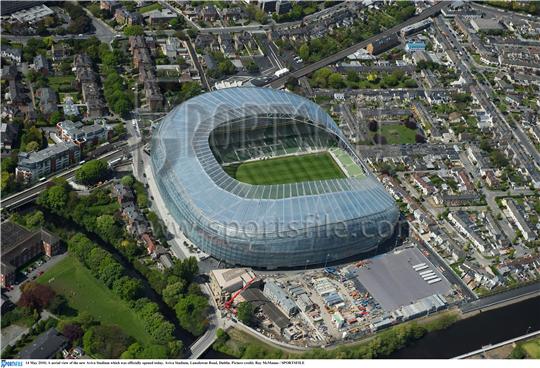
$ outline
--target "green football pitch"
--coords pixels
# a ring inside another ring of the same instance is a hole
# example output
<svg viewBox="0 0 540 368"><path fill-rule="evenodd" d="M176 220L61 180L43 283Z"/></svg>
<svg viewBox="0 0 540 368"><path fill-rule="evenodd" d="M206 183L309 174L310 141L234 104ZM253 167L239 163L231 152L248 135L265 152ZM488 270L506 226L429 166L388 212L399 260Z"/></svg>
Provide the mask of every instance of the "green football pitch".
<svg viewBox="0 0 540 368"><path fill-rule="evenodd" d="M282 184L309 181L335 179L340 178L345 178L346 176L328 152L323 153L309 154L294 156L280 157L270 159L246 162L239 164L224 166L224 170L231 176L239 181L255 185L261 185Z"/></svg>

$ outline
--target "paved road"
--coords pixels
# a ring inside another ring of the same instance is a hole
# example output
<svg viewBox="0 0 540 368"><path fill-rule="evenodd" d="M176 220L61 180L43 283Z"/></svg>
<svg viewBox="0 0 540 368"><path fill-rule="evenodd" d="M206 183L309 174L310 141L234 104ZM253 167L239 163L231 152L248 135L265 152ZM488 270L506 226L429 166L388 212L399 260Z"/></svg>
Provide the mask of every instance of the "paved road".
<svg viewBox="0 0 540 368"><path fill-rule="evenodd" d="M17 42L18 43L26 44L26 42L30 39L34 38L38 38L42 37L38 35L30 36L25 36L7 35L3 34L2 37L4 39ZM50 36L56 41L60 41L65 40L72 39L75 37L78 39L87 39L95 36L95 34L83 34L82 36L70 35L60 35Z"/></svg>
<svg viewBox="0 0 540 368"><path fill-rule="evenodd" d="M200 63L198 57L198 56L192 44L191 39L188 39L186 43L187 45L190 56L193 61L198 72L201 78L202 83L204 88L209 91L211 91L210 86L203 68Z"/></svg>
<svg viewBox="0 0 540 368"><path fill-rule="evenodd" d="M412 18L379 34L347 48L333 55L332 55L289 74L272 81L266 84L273 88L279 88L284 85L288 78L292 76L298 79L315 71L325 66L335 63L340 60L373 42L387 36L400 31L404 27L425 19L436 14L449 5L449 2L443 1L425 10L420 14Z"/></svg>
<svg viewBox="0 0 540 368"><path fill-rule="evenodd" d="M1 352L9 345L13 346L24 334L28 333L29 328L25 326L21 326L13 324L5 328L2 328L1 335Z"/></svg>
<svg viewBox="0 0 540 368"><path fill-rule="evenodd" d="M532 22L539 22L538 17L528 17L527 15L521 14L517 12L509 11L482 4L472 3L471 1L471 6L477 10L483 11L494 15L510 17L514 22L519 20L524 21L524 20Z"/></svg>
<svg viewBox="0 0 540 368"><path fill-rule="evenodd" d="M95 29L95 36L102 42L104 42L110 45L110 44L118 33L111 27L102 20L96 17L87 9L83 7L84 10L91 19L93 25Z"/></svg>
<svg viewBox="0 0 540 368"><path fill-rule="evenodd" d="M218 306L216 305L208 284L201 284L201 291L209 298L211 306L211 311L208 317L209 323L208 328L204 335L195 341L190 347L190 354L189 359L198 359L206 350L210 348L215 341L217 337L216 333L218 328L222 327L222 320L217 316L218 310Z"/></svg>
<svg viewBox="0 0 540 368"><path fill-rule="evenodd" d="M528 285L494 295L485 297L471 302L462 306L461 311L465 313L484 308L492 307L498 304L510 301L514 299L522 297L526 295L539 296L540 294L540 284L538 283Z"/></svg>

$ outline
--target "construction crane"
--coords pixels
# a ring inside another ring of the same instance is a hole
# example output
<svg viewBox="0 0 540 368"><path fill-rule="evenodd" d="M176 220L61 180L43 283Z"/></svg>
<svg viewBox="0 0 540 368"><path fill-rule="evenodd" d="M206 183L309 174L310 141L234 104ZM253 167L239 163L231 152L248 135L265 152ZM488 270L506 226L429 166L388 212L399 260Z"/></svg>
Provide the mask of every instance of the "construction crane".
<svg viewBox="0 0 540 368"><path fill-rule="evenodd" d="M224 303L224 305L225 309L229 310L231 306L236 297L239 295L251 285L255 280L257 276L255 276L245 284L245 286L235 293L232 296L229 300Z"/></svg>

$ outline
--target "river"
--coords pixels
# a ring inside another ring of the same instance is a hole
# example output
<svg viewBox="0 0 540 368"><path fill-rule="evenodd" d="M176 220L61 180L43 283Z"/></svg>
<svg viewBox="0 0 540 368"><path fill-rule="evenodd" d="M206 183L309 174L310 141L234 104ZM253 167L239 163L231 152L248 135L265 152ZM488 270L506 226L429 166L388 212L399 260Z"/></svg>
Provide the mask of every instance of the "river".
<svg viewBox="0 0 540 368"><path fill-rule="evenodd" d="M486 345L499 343L540 329L540 297L536 297L518 303L487 311L466 319L461 320L444 330L432 332L412 345L393 353L389 358L394 359L439 359L452 358L478 349Z"/></svg>

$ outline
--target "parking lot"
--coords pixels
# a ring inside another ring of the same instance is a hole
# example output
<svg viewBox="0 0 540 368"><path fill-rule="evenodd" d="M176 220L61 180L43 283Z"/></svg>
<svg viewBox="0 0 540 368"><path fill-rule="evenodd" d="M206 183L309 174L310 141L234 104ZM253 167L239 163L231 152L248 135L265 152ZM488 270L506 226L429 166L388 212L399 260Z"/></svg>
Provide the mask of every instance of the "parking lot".
<svg viewBox="0 0 540 368"><path fill-rule="evenodd" d="M21 294L20 288L25 282L34 280L40 275L44 273L56 264L67 256L67 252L51 257L49 260L45 257L38 259L22 269L20 273L17 275L16 284L11 287L10 290L6 291L5 293L12 302L16 304L19 299Z"/></svg>
<svg viewBox="0 0 540 368"><path fill-rule="evenodd" d="M431 262L416 248L408 248L395 253L387 253L372 258L369 267L365 267L358 269L357 276L358 279L381 305L384 310L390 312L404 305L407 305L419 299L438 293L444 295L451 291L451 284ZM428 266L425 270L431 270L442 280L431 285L421 277L419 273L414 270L412 266L423 263Z"/></svg>

